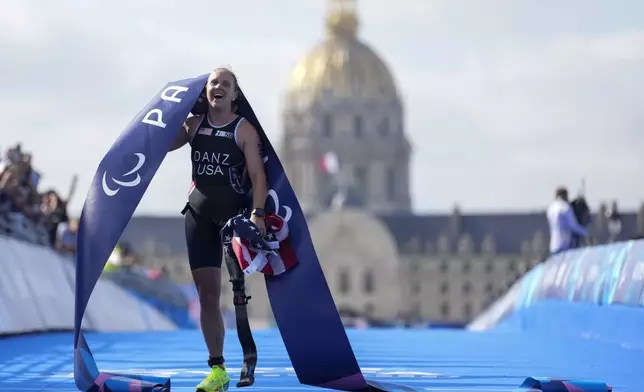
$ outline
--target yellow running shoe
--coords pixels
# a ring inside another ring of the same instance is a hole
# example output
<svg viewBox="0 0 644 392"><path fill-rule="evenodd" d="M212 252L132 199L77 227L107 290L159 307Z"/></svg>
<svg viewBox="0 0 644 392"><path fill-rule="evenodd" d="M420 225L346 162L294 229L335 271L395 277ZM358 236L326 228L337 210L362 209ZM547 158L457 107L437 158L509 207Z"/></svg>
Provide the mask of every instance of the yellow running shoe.
<svg viewBox="0 0 644 392"><path fill-rule="evenodd" d="M196 392L223 392L229 389L230 378L224 366L223 367L217 366L213 366L210 373L196 388Z"/></svg>

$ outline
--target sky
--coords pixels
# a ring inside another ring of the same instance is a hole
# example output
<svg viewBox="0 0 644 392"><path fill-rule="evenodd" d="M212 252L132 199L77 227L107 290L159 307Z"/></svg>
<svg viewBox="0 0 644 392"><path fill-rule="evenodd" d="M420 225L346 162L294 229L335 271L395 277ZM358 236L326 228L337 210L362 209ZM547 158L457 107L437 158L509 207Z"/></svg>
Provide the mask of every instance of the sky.
<svg viewBox="0 0 644 392"><path fill-rule="evenodd" d="M644 4L641 0L485 0L407 0L399 2L357 0L361 24L359 35L388 63L404 99L406 132L413 146L412 169L412 197L416 213L443 212L458 204L464 212L540 211L551 201L556 185L567 185L574 194L585 178L587 198L593 207L616 198L623 210L634 210L644 201L644 97ZM279 145L283 93L292 68L324 35L324 16L328 0L247 0L241 10L238 2L184 1L4 0L0 21L0 149L22 141L23 149L33 152L35 167L43 173L42 188L54 187L66 194L73 174L80 176L77 192L70 206L71 214L79 214L98 163L131 119L167 82L203 74L223 64L233 68L274 145ZM185 148L168 155L139 206L137 214L178 215L185 203L190 179L189 150Z"/></svg>

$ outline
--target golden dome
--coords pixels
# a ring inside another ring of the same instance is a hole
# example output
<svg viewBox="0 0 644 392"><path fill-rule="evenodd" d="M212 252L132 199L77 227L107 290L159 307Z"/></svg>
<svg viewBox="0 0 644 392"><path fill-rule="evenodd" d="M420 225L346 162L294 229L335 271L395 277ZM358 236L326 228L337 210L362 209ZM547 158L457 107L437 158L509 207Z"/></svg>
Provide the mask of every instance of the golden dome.
<svg viewBox="0 0 644 392"><path fill-rule="evenodd" d="M357 39L358 22L355 7L347 7L348 0L335 0L326 22L328 36L326 40L315 47L298 62L292 72L287 89L287 101L290 106L308 106L321 99L335 101L347 100L356 101L376 100L390 101L398 98L397 88L388 67L372 49Z"/></svg>

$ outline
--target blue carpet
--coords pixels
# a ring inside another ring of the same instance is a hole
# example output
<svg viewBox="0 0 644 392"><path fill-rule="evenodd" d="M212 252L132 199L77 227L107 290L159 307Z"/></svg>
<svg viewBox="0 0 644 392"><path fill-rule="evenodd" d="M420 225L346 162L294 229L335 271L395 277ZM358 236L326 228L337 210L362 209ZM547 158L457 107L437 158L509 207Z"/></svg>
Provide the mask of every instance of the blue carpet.
<svg viewBox="0 0 644 392"><path fill-rule="evenodd" d="M558 336L542 333L499 331L476 333L457 330L349 330L348 334L362 368L368 378L399 383L429 391L510 391L517 388L527 376L543 376L599 380L613 386L615 392L640 392L643 378L640 365L644 362L644 350L585 337ZM172 376L172 391L193 391L195 386L206 374L204 345L199 330L185 330L180 332L88 334L87 338L101 370L140 373L147 372ZM72 335L66 333L0 338L0 391L76 391L72 373ZM317 389L300 385L292 369L279 334L276 330L255 331L260 358L255 386L245 390L252 391L308 391ZM231 376L237 380L242 357L234 331L229 331L225 344L225 352Z"/></svg>

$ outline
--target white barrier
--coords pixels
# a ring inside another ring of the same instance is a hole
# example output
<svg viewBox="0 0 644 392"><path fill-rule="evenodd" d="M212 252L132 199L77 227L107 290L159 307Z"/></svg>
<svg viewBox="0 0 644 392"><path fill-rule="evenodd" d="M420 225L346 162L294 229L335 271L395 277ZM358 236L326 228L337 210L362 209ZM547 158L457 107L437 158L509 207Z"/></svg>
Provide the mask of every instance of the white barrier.
<svg viewBox="0 0 644 392"><path fill-rule="evenodd" d="M6 237L0 236L0 334L24 333L57 330L73 330L74 318L74 284L75 274L73 261L60 255L53 250ZM102 332L127 331L174 330L177 326L151 306L133 297L112 282L100 279L89 301L82 327L87 330Z"/></svg>

